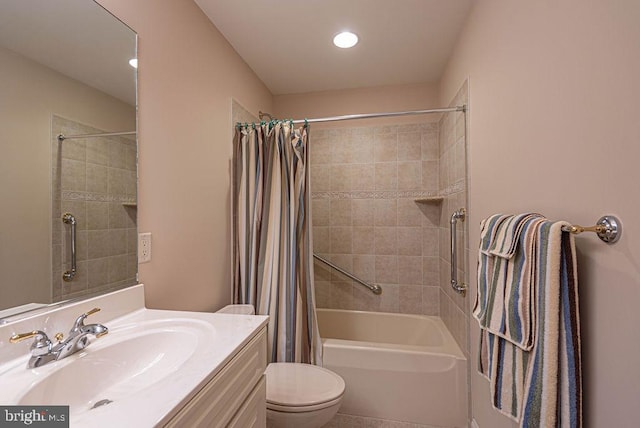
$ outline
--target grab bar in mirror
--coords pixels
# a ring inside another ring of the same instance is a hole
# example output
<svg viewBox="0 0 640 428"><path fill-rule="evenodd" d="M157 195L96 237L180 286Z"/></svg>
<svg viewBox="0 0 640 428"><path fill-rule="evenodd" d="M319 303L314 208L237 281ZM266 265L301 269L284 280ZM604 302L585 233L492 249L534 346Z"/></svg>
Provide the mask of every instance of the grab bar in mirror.
<svg viewBox="0 0 640 428"><path fill-rule="evenodd" d="M319 261L334 269L353 280L367 288L372 292L377 295L382 294L382 289L379 285L375 284L370 284L348 272L325 259L313 253L313 257Z"/></svg>
<svg viewBox="0 0 640 428"><path fill-rule="evenodd" d="M464 221L466 214L465 208L461 208L452 214L450 222L451 257L451 287L458 293L465 296L467 287L464 283L459 283L457 279L457 243L456 226L458 220Z"/></svg>
<svg viewBox="0 0 640 428"><path fill-rule="evenodd" d="M77 272L76 259L76 227L77 223L76 219L74 215L70 213L65 213L62 217L63 223L71 225L71 238L70 242L71 262L71 269L63 273L63 280L67 282L72 281L75 276Z"/></svg>
<svg viewBox="0 0 640 428"><path fill-rule="evenodd" d="M58 134L57 138L59 142L63 142L65 140L70 139L87 138L98 137L121 136L135 135L138 133L135 131L124 131L122 132L107 132L92 134L86 134L70 135Z"/></svg>

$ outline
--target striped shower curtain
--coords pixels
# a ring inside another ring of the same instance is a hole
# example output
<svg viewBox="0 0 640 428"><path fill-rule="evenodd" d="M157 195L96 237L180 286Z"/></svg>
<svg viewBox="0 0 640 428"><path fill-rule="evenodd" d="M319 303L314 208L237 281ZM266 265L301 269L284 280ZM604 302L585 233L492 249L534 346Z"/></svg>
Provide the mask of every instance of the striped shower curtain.
<svg viewBox="0 0 640 428"><path fill-rule="evenodd" d="M277 121L268 124L237 126L234 139L233 180L233 257L234 303L254 305L257 314L269 315L268 334L268 353L271 362L298 362L321 364L321 345L316 318L313 273L310 204L308 127L294 129L291 123Z"/></svg>

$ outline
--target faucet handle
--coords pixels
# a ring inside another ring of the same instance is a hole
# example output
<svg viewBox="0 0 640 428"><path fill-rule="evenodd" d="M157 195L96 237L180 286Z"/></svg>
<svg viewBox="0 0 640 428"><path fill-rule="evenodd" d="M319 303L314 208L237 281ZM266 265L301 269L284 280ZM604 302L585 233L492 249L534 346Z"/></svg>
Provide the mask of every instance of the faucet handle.
<svg viewBox="0 0 640 428"><path fill-rule="evenodd" d="M14 334L9 339L10 343L14 344L22 341L26 339L31 338L35 336L40 335L45 337L48 338L46 334L46 333L43 332L38 330L34 330L34 331L24 333Z"/></svg>
<svg viewBox="0 0 640 428"><path fill-rule="evenodd" d="M9 340L12 344L17 343L29 338L35 337L35 340L31 346L32 354L35 355L42 355L48 353L51 349L52 343L45 332L38 330L34 330L34 331L12 335Z"/></svg>
<svg viewBox="0 0 640 428"><path fill-rule="evenodd" d="M100 311L101 309L99 307L95 307L82 315L84 315L86 317Z"/></svg>
<svg viewBox="0 0 640 428"><path fill-rule="evenodd" d="M84 320L89 316L95 313L100 311L101 309L97 307L94 308L80 315L75 321L73 326L71 330L71 332L78 331L80 328L84 326Z"/></svg>

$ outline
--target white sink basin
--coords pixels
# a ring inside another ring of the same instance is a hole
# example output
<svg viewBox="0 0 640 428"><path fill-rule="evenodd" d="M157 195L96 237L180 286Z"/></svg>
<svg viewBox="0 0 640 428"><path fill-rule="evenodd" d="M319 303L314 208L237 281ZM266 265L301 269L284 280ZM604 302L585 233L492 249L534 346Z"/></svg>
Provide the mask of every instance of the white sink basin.
<svg viewBox="0 0 640 428"><path fill-rule="evenodd" d="M122 399L152 385L178 370L197 350L199 337L208 333L211 338L214 331L211 325L182 320L172 320L172 326L161 327L150 325L159 323L147 323L130 332L125 329L112 329L110 335L96 341L88 348L66 364L36 382L17 402L21 405L70 405L71 415ZM98 347L101 339L103 347ZM107 337L114 340L107 341Z"/></svg>
<svg viewBox="0 0 640 428"><path fill-rule="evenodd" d="M26 368L28 355L0 364L0 403L20 405L69 405L71 427L152 426L165 423L207 382L216 374L233 355L266 321L266 317L151 310L143 309L105 324L109 329L109 334L92 341L85 349L64 359L33 369Z"/></svg>

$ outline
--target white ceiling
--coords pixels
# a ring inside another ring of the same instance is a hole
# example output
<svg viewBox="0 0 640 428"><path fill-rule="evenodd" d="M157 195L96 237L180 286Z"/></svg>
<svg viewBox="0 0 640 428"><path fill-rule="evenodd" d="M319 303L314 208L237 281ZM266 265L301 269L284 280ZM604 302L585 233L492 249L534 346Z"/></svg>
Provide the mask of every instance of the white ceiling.
<svg viewBox="0 0 640 428"><path fill-rule="evenodd" d="M95 2L88 0L0 0L0 45L77 80L111 95L132 105L136 104L135 70L128 64L128 60L136 56L136 34Z"/></svg>
<svg viewBox="0 0 640 428"><path fill-rule="evenodd" d="M466 17L474 0L194 0L274 95L350 88L430 82L439 80ZM360 38L360 43L351 49L340 49L332 45L332 36L346 29L355 32Z"/></svg>

